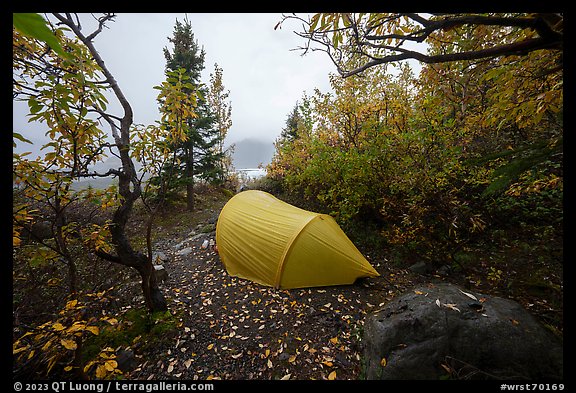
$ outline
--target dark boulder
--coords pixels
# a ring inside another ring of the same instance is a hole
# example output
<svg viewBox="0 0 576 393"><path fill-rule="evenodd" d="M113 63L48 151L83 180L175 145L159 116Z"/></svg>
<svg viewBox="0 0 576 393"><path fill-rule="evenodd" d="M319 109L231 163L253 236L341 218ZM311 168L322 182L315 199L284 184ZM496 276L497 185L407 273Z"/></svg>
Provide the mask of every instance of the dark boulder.
<svg viewBox="0 0 576 393"><path fill-rule="evenodd" d="M389 303L382 309L367 317L364 332L364 354L368 379L485 379L558 380L563 378L563 353L561 340L544 327L518 303L510 300L462 289L450 284L431 285L416 288Z"/></svg>

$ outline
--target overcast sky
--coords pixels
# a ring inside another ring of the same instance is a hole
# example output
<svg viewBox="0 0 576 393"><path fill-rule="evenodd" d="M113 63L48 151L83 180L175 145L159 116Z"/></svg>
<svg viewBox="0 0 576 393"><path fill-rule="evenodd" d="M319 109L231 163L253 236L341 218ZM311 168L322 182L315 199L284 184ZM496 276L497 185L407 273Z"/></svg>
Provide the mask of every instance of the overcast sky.
<svg viewBox="0 0 576 393"><path fill-rule="evenodd" d="M335 67L326 55L316 52L301 57L301 52L290 50L304 44L303 39L292 32L301 28L296 21L287 21L278 31L273 28L281 19L281 13L228 14L224 13L206 14L133 13L129 14L119 14L96 38L94 42L104 61L124 92L134 110L134 123L150 124L159 119L156 98L158 91L152 88L164 80L165 59L163 53L163 47L171 46L167 38L172 36L176 19L183 22L186 15L191 24L195 38L206 53L202 81L207 84L216 62L222 68L225 88L230 91L233 124L228 134L227 144L236 142L246 138L255 138L271 142L279 135L292 108L305 92L311 95L315 87L325 92L329 90L329 73L336 73ZM40 127L28 124L26 118L27 104L14 103L14 131L24 133L36 143L35 150L46 140ZM90 33L93 29L91 14L80 14L84 33ZM35 135L30 135L26 130L35 130ZM120 108L110 103L109 108Z"/></svg>

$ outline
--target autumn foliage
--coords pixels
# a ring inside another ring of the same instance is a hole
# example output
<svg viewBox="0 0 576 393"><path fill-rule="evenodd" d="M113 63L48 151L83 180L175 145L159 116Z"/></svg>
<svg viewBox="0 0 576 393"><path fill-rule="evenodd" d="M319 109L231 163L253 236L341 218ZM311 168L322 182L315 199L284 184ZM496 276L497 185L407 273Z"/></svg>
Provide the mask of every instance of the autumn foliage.
<svg viewBox="0 0 576 393"><path fill-rule="evenodd" d="M522 55L424 65L419 75L415 75L407 64L382 64L345 78L333 75L331 79L332 92L316 92L311 96L304 96L290 116L282 135L276 142L276 153L268 169L269 176L280 182L286 192L299 195L335 216L341 224L374 225L380 230L381 241L389 246L399 245L413 257L440 264L452 261L452 256L485 230L528 221L536 223L535 232L550 224L557 230L562 218L562 126L563 103L562 55L558 52L541 50ZM490 44L501 44L521 33L511 29L507 36L494 26L462 27L437 32L429 47L429 55L461 50L474 50ZM347 69L355 69L358 60L350 55Z"/></svg>

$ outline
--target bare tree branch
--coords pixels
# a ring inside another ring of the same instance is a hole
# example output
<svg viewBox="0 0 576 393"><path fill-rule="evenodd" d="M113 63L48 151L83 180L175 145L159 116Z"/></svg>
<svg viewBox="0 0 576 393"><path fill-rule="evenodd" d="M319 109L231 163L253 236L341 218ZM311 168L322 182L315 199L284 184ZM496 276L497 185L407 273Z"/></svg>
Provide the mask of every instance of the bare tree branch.
<svg viewBox="0 0 576 393"><path fill-rule="evenodd" d="M305 52L319 50L325 52L336 66L340 74L345 77L357 74L374 65L410 59L414 59L424 63L438 63L465 60L476 60L511 55L524 55L536 50L562 50L563 40L563 14L435 14L426 17L415 13L386 14L367 17L362 15L340 14L339 18L345 18L346 28L333 28L338 22L317 25L318 17L315 24L297 16L283 16L281 23L288 19L294 19L302 22L302 30L294 33L307 40L305 48L300 48ZM432 55L402 47L407 42L422 43L431 38L434 33L461 27L493 26L511 29L529 29L536 32L537 36L528 35L525 39L509 42L504 41L489 48L469 49L457 52ZM350 70L345 70L344 61L350 55L358 55L365 60L364 64ZM337 45L336 33L345 39L345 44ZM311 47L312 42L320 45L320 49ZM401 18L405 20L403 26Z"/></svg>
<svg viewBox="0 0 576 393"><path fill-rule="evenodd" d="M105 14L105 15L99 18L97 18L99 24L98 29L86 37L87 41L91 41L101 32L107 21L113 21L116 16L115 14Z"/></svg>

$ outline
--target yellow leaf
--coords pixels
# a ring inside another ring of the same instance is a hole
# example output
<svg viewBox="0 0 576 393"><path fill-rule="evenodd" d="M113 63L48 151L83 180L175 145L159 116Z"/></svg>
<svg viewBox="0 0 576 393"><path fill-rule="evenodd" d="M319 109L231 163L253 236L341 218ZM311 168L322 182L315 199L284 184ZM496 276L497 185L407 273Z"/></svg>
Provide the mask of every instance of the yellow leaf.
<svg viewBox="0 0 576 393"><path fill-rule="evenodd" d="M71 366L66 366L64 369L64 371L68 372L72 370L74 368Z"/></svg>
<svg viewBox="0 0 576 393"><path fill-rule="evenodd" d="M287 374L280 379L281 380L289 380L291 376L291 374Z"/></svg>
<svg viewBox="0 0 576 393"><path fill-rule="evenodd" d="M83 371L86 373L95 362L93 359L92 361L88 362L84 367Z"/></svg>
<svg viewBox="0 0 576 393"><path fill-rule="evenodd" d="M295 362L296 358L296 355L291 355L288 360L289 363L291 363Z"/></svg>
<svg viewBox="0 0 576 393"><path fill-rule="evenodd" d="M265 358L267 358L268 357L270 353L270 349L266 349L265 352Z"/></svg>
<svg viewBox="0 0 576 393"><path fill-rule="evenodd" d="M96 377L102 379L100 378L104 378L107 374L107 371L105 366L103 365L98 365L97 369L96 370Z"/></svg>
<svg viewBox="0 0 576 393"><path fill-rule="evenodd" d="M324 361L321 363L329 367L333 367L333 363L329 361Z"/></svg>
<svg viewBox="0 0 576 393"><path fill-rule="evenodd" d="M87 330L94 334L95 335L99 335L99 328L95 326L87 326L86 329Z"/></svg>
<svg viewBox="0 0 576 393"><path fill-rule="evenodd" d="M106 370L111 372L115 370L116 369L118 365L116 361L114 360L107 360L104 364Z"/></svg>
<svg viewBox="0 0 576 393"><path fill-rule="evenodd" d="M44 351L45 351L51 346L52 342L52 340L48 340L50 341L47 341L44 345L41 350Z"/></svg>
<svg viewBox="0 0 576 393"><path fill-rule="evenodd" d="M48 364L48 368L47 372L48 374L50 373L52 369L55 365L58 359L58 357L59 356L55 355L49 359Z"/></svg>
<svg viewBox="0 0 576 393"><path fill-rule="evenodd" d="M75 307L77 305L78 301L76 299L68 302L67 303L65 308L67 309L71 309Z"/></svg>
<svg viewBox="0 0 576 393"><path fill-rule="evenodd" d="M83 322L75 322L72 326L67 329L67 333L73 333L78 331L83 330L86 328L86 324Z"/></svg>
<svg viewBox="0 0 576 393"><path fill-rule="evenodd" d="M207 350L212 350L214 346L213 342L211 345L210 343L207 347Z"/></svg>
<svg viewBox="0 0 576 393"><path fill-rule="evenodd" d="M386 367L387 363L387 361L385 357L383 357L380 362L380 364L382 367Z"/></svg>
<svg viewBox="0 0 576 393"><path fill-rule="evenodd" d="M61 331L65 329L65 328L61 323L57 322L52 325L52 328L57 331Z"/></svg>
<svg viewBox="0 0 576 393"><path fill-rule="evenodd" d="M75 341L68 339L61 339L60 343L67 349L70 350L75 350L77 349L77 345Z"/></svg>
<svg viewBox="0 0 576 393"><path fill-rule="evenodd" d="M267 367L269 368L273 368L273 365L270 359L268 359L267 363Z"/></svg>
<svg viewBox="0 0 576 393"><path fill-rule="evenodd" d="M335 380L336 378L336 371L332 371L328 376L328 380Z"/></svg>
<svg viewBox="0 0 576 393"><path fill-rule="evenodd" d="M334 345L338 344L338 338L336 337L334 337L330 339L330 342L334 344Z"/></svg>

